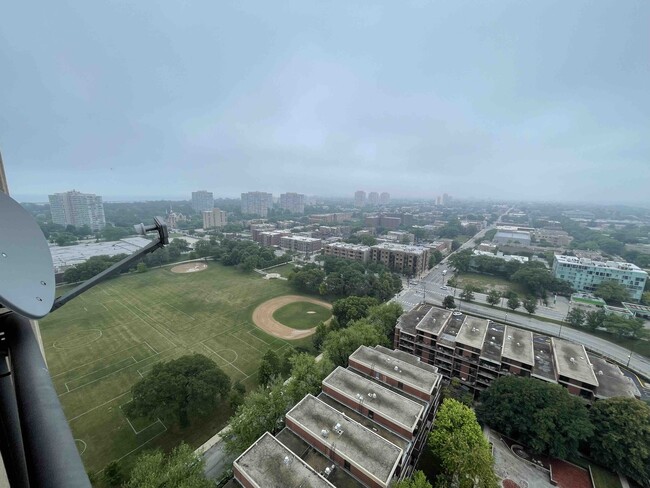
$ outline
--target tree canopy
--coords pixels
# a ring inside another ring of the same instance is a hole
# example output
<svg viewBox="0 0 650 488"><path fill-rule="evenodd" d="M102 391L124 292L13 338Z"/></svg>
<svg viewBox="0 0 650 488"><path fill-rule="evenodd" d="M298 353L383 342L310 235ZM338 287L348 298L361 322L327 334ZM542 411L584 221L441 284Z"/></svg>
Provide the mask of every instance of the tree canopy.
<svg viewBox="0 0 650 488"><path fill-rule="evenodd" d="M547 454L564 459L576 453L580 443L588 438L592 433L592 428L584 401L570 393L562 386L533 379L514 376L506 376L496 379L480 396L481 403L477 410L478 418L498 431L521 442L537 454Z"/></svg>
<svg viewBox="0 0 650 488"><path fill-rule="evenodd" d="M186 444L182 443L167 456L160 451L142 454L137 460L131 472L130 479L126 484L126 488L158 488L164 486L179 488L210 488L214 486L213 481L206 479L203 469L204 461Z"/></svg>
<svg viewBox="0 0 650 488"><path fill-rule="evenodd" d="M323 345L323 352L335 366L345 366L350 355L361 345L373 346L378 345L390 345L385 333L378 327L368 320L368 318L365 318L352 323L347 328L329 333L325 339Z"/></svg>
<svg viewBox="0 0 650 488"><path fill-rule="evenodd" d="M629 300L629 291L624 285L612 280L604 281L597 285L594 295L599 297L609 303L618 303Z"/></svg>
<svg viewBox="0 0 650 488"><path fill-rule="evenodd" d="M418 470L413 473L411 477L402 480L394 484L393 488L434 488L429 482L423 472Z"/></svg>
<svg viewBox="0 0 650 488"><path fill-rule="evenodd" d="M160 418L170 422L177 422L183 427L189 425L189 419L192 414L205 415L217 405L219 401L226 398L230 390L230 378L211 359L199 354L195 354L181 357L172 361L156 364L147 375L132 387L133 401L127 405L127 413L137 416L153 419Z"/></svg>
<svg viewBox="0 0 650 488"><path fill-rule="evenodd" d="M332 314L337 318L338 324L342 327L346 327L349 322L363 318L368 314L368 310L379 303L377 299L370 297L351 296L334 301L332 309Z"/></svg>
<svg viewBox="0 0 650 488"><path fill-rule="evenodd" d="M650 406L640 400L629 398L611 398L596 402L588 413L594 428L593 435L589 443L592 457L598 463L635 480L642 485L650 485Z"/></svg>
<svg viewBox="0 0 650 488"><path fill-rule="evenodd" d="M259 370L258 371L258 381L261 386L267 386L276 376L280 376L280 359L276 353L270 349L263 355Z"/></svg>
<svg viewBox="0 0 650 488"><path fill-rule="evenodd" d="M481 428L474 413L470 408L451 398L445 399L437 414L434 428L429 437L428 443L433 455L440 460L442 472L438 474L437 486L452 486L460 488L498 488L497 479L493 470L493 460L488 442L483 435Z"/></svg>

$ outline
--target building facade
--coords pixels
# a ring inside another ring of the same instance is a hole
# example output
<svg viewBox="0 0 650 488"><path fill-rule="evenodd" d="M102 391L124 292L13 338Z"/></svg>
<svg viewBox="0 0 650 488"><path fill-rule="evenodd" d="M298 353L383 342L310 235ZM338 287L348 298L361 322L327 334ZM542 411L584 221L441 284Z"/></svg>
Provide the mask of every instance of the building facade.
<svg viewBox="0 0 650 488"><path fill-rule="evenodd" d="M213 208L212 210L202 212L203 218L203 229L217 228L221 228L227 224L227 216L226 212L221 210L217 208Z"/></svg>
<svg viewBox="0 0 650 488"><path fill-rule="evenodd" d="M282 249L304 253L313 253L321 250L322 246L322 241L321 239L297 235L288 235L281 238L280 242L280 246Z"/></svg>
<svg viewBox="0 0 650 488"><path fill-rule="evenodd" d="M270 210L273 205L273 199L272 194L264 192L248 192L241 194L241 210L242 214L251 215L255 215L263 217L267 217L269 208Z"/></svg>
<svg viewBox="0 0 650 488"><path fill-rule="evenodd" d="M308 394L285 415L285 428L274 437L266 433L233 463L234 478L239 485L246 487L282 488L292 486L371 488L387 488L395 482L411 475L426 444L440 400L441 376L434 367L419 362L411 355L378 346L374 348L362 346L351 355L348 368L337 367L322 383L322 392L316 396Z"/></svg>
<svg viewBox="0 0 650 488"><path fill-rule="evenodd" d="M508 375L531 377L565 386L571 393L591 401L597 399L616 396L639 397L640 393L632 381L620 372L613 374L618 367L586 351L584 346L561 339L547 336L515 327L446 310L425 303L402 315L395 329L394 348L417 356L423 362L434 365L446 379L456 378L473 394L483 391L499 376Z"/></svg>
<svg viewBox="0 0 650 488"><path fill-rule="evenodd" d="M86 225L93 231L97 231L102 229L106 226L102 197L92 194L84 194L74 190L67 192L48 195L53 222L64 226L71 225L78 227Z"/></svg>
<svg viewBox="0 0 650 488"><path fill-rule="evenodd" d="M396 272L413 276L419 276L427 270L430 253L429 249L425 247L390 243L382 243L370 247L370 260L381 263Z"/></svg>
<svg viewBox="0 0 650 488"><path fill-rule="evenodd" d="M368 194L368 205L373 206L377 206L379 203L379 193L373 191Z"/></svg>
<svg viewBox="0 0 650 488"><path fill-rule="evenodd" d="M336 212L338 213L318 214L313 214L309 216L309 223L340 223L347 222L352 220L352 212Z"/></svg>
<svg viewBox="0 0 650 488"><path fill-rule="evenodd" d="M531 242L531 236L529 232L523 231L516 231L498 230L491 242L499 244L507 245L530 246Z"/></svg>
<svg viewBox="0 0 650 488"><path fill-rule="evenodd" d="M192 193L192 207L195 211L200 213L204 211L208 211L214 208L214 200L212 192L204 191L196 191Z"/></svg>
<svg viewBox="0 0 650 488"><path fill-rule="evenodd" d="M305 199L305 195L296 193L285 193L280 195L280 208L288 211L292 213L300 214L304 214Z"/></svg>
<svg viewBox="0 0 650 488"><path fill-rule="evenodd" d="M643 293L648 273L631 263L610 261L605 262L595 261L590 259L559 255L555 255L552 271L555 277L569 282L575 290L593 293L601 282L608 281L614 281L626 287L632 300L639 302Z"/></svg>
<svg viewBox="0 0 650 488"><path fill-rule="evenodd" d="M386 205L390 203L390 194L387 192L382 192L380 195L379 199L379 203L382 205Z"/></svg>
<svg viewBox="0 0 650 488"><path fill-rule="evenodd" d="M360 190L355 192L354 197L354 206L357 207L361 208L365 206L366 204L366 195L365 191Z"/></svg>
<svg viewBox="0 0 650 488"><path fill-rule="evenodd" d="M326 244L323 248L323 255L328 256L345 259L354 260L366 263L370 256L370 247L358 244L353 244L341 242L334 242L336 243Z"/></svg>

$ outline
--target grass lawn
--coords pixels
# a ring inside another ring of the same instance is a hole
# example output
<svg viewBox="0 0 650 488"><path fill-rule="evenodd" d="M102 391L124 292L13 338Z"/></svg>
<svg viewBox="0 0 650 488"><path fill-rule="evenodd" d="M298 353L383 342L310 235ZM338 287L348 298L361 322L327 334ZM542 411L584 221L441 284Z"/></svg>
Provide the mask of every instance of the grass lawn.
<svg viewBox="0 0 650 488"><path fill-rule="evenodd" d="M235 381L242 381L248 390L255 388L261 356L269 349L280 351L290 346L312 348L312 339L287 341L270 336L258 329L251 321L252 310L263 301L282 295L295 293L284 280L265 280L257 273L243 273L233 268L210 262L206 271L182 274L171 273L170 267L114 278L86 292L39 322L49 369L87 470L94 473L113 460L123 459L128 464L147 447L169 449L183 440L194 446L200 445L224 426L231 413L225 404L207 418L194 420L189 428L181 430L160 421L148 422L141 419L127 419L120 407L131 400L131 387L158 362L171 360L187 354L200 353L212 359Z"/></svg>
<svg viewBox="0 0 650 488"><path fill-rule="evenodd" d="M296 329L310 329L327 320L331 317L331 310L325 307L315 304L307 302L294 302L280 308L273 313L273 318L279 322L289 327Z"/></svg>
<svg viewBox="0 0 650 488"><path fill-rule="evenodd" d="M582 457L571 458L570 462L586 469L591 467L595 488L622 488L619 477L617 474L598 465L592 463Z"/></svg>
<svg viewBox="0 0 650 488"><path fill-rule="evenodd" d="M282 276L286 278L289 274L294 268L294 264L288 263L290 264L286 264L268 269L265 271L268 273L278 273Z"/></svg>
<svg viewBox="0 0 650 488"><path fill-rule="evenodd" d="M480 292L485 293L489 292L490 289L495 289L500 292L504 292L511 291L516 293L521 296L525 296L527 293L521 284L512 282L506 279L499 277L475 273L461 273L456 276L460 288L462 288L468 284L475 286Z"/></svg>

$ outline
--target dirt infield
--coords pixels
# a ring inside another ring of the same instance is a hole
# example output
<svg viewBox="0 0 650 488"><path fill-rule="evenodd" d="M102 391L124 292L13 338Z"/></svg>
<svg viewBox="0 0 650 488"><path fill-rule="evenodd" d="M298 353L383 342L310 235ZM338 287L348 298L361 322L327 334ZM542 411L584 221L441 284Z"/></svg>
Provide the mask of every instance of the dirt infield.
<svg viewBox="0 0 650 488"><path fill-rule="evenodd" d="M202 271L208 268L206 263L187 263L185 264L178 265L171 268L171 272L176 273L189 273Z"/></svg>
<svg viewBox="0 0 650 488"><path fill-rule="evenodd" d="M255 325L267 333L279 338L291 340L304 338L314 334L315 328L304 330L299 330L288 327L275 320L272 315L277 309L294 302L307 302L316 304L331 309L331 304L320 300L294 295L285 295L267 301L259 305L253 312L252 318Z"/></svg>

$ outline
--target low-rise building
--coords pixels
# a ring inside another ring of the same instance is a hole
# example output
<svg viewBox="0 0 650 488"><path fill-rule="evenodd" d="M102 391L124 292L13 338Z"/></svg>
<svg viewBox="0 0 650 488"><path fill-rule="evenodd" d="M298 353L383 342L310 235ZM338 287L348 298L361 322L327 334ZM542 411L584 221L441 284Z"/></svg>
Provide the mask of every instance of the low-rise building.
<svg viewBox="0 0 650 488"><path fill-rule="evenodd" d="M526 377L531 377L565 386L569 392L589 400L608 397L613 391L618 396L640 396L639 391L631 380L621 374L610 374L615 365L608 365L607 374L598 375L588 353L582 345L532 332L513 326L452 312L429 304L421 304L412 310L402 315L395 328L394 347L417 357L423 362L437 367L439 372L447 379L456 378L473 394L483 391L497 377L510 374Z"/></svg>
<svg viewBox="0 0 650 488"><path fill-rule="evenodd" d="M544 241L554 246L564 247L569 246L573 239L566 231L550 229L535 229L533 233L534 238L538 241Z"/></svg>
<svg viewBox="0 0 650 488"><path fill-rule="evenodd" d="M626 287L631 299L638 302L642 297L648 273L631 263L610 261L604 262L570 256L555 255L552 271L555 277L569 282L575 290L587 292L594 292L600 283L607 281L614 281Z"/></svg>
<svg viewBox="0 0 650 488"><path fill-rule="evenodd" d="M358 244L353 244L341 242L337 242L333 243L327 244L323 247L323 255L330 256L338 258L347 259L363 262L367 262L370 255L370 247Z"/></svg>
<svg viewBox="0 0 650 488"><path fill-rule="evenodd" d="M381 243L371 247L370 252L370 260L383 264L393 271L414 276L419 276L427 270L430 253L430 251L427 247L388 243Z"/></svg>
<svg viewBox="0 0 650 488"><path fill-rule="evenodd" d="M286 235L280 238L280 247L287 250L305 253L312 253L321 250L322 246L322 241L321 239L297 235Z"/></svg>
<svg viewBox="0 0 650 488"><path fill-rule="evenodd" d="M270 231L259 232L257 242L261 245L265 247L280 246L282 238L286 236L290 235L290 233L286 231L282 230L274 230Z"/></svg>
<svg viewBox="0 0 650 488"><path fill-rule="evenodd" d="M531 237L529 232L524 231L520 231L498 230L491 242L498 244L505 244L529 247L531 243Z"/></svg>
<svg viewBox="0 0 650 488"><path fill-rule="evenodd" d="M352 220L352 212L338 212L336 213L318 214L314 214L309 216L309 222L312 223L323 223L323 224L347 222Z"/></svg>
<svg viewBox="0 0 650 488"><path fill-rule="evenodd" d="M400 231L388 231L384 239L394 242L405 244L413 244L415 239L414 234L408 232Z"/></svg>

